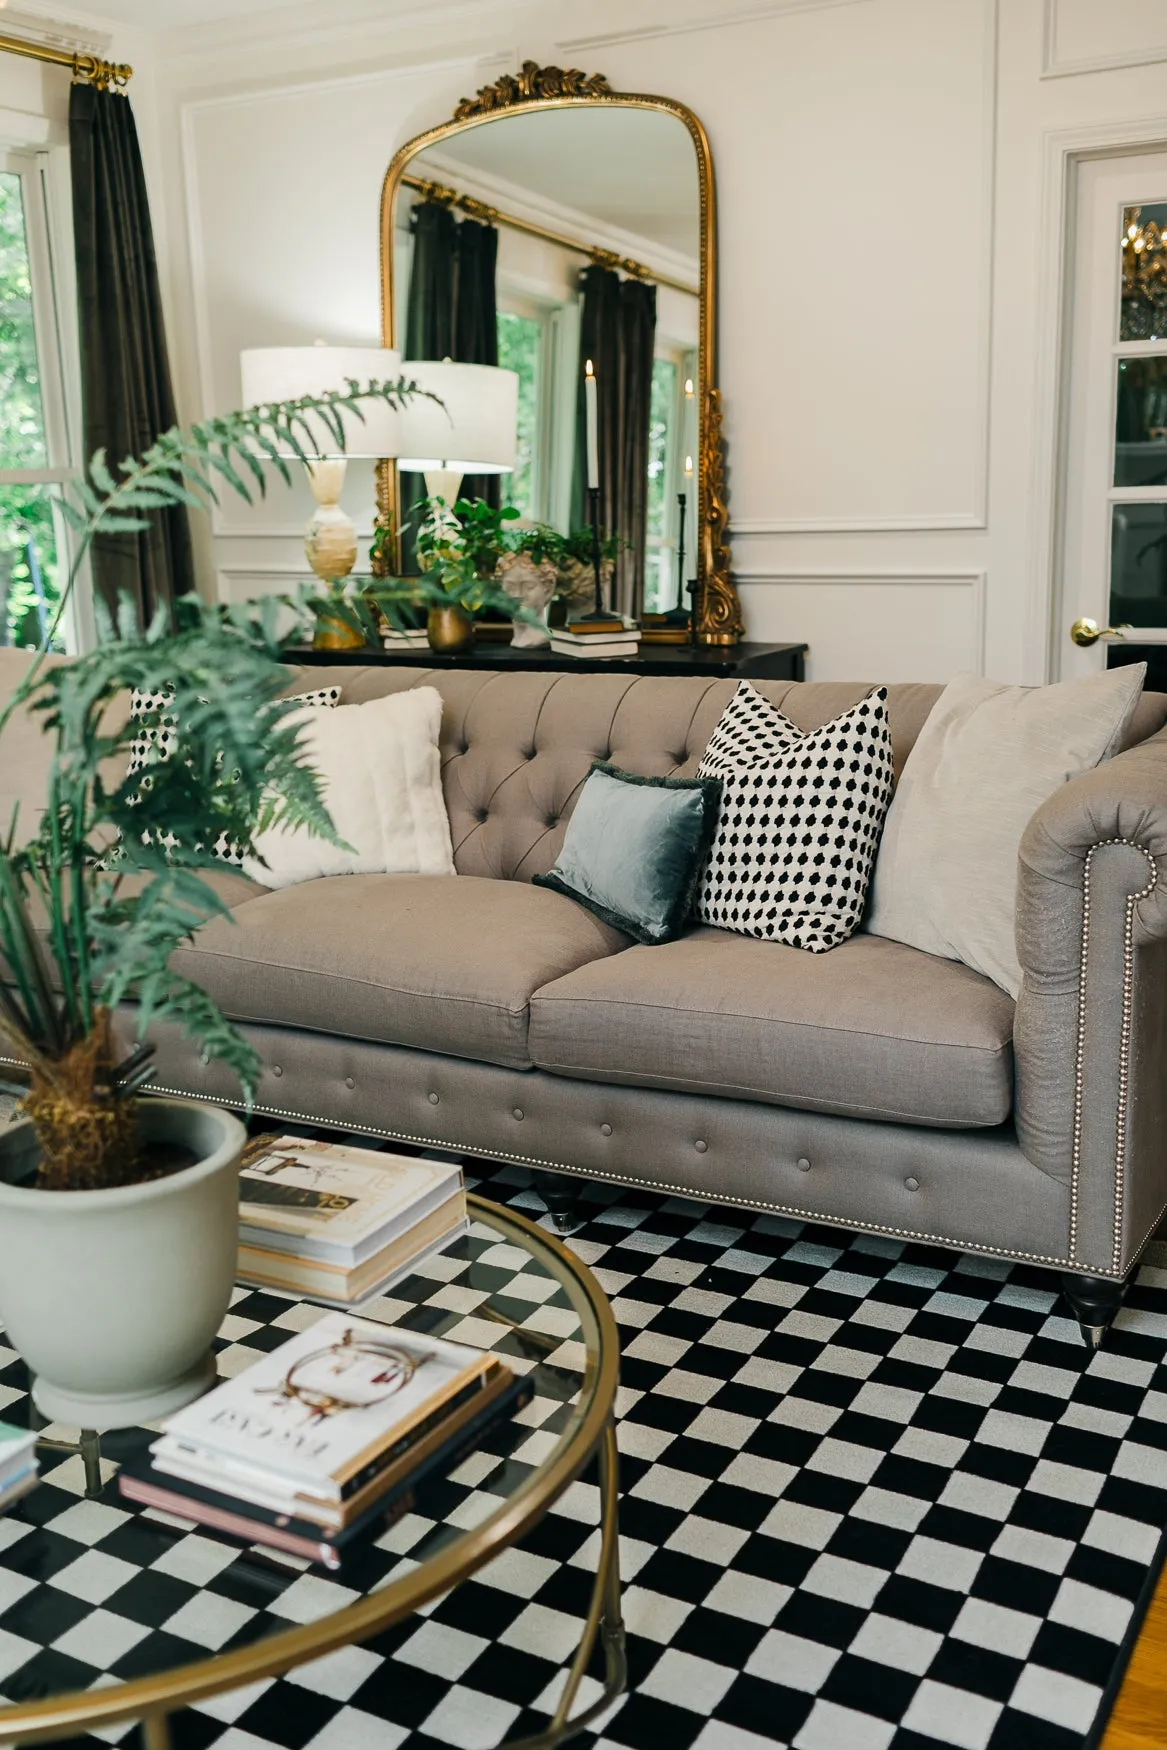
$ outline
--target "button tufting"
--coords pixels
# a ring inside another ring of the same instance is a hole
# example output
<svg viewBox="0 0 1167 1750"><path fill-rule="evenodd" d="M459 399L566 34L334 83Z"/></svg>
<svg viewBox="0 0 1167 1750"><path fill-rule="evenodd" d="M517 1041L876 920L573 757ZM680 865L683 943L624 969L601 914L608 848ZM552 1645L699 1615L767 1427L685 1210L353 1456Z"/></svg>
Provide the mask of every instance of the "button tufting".
<svg viewBox="0 0 1167 1750"><path fill-rule="evenodd" d="M282 1067L278 1065L272 1065L272 1074L276 1077L282 1077L283 1071Z"/></svg>
<svg viewBox="0 0 1167 1750"><path fill-rule="evenodd" d="M459 754L465 756L469 751L469 743L463 742L458 749Z"/></svg>
<svg viewBox="0 0 1167 1750"><path fill-rule="evenodd" d="M554 828L557 824L559 816L552 814L546 817L545 826L549 829Z"/></svg>
<svg viewBox="0 0 1167 1750"><path fill-rule="evenodd" d="M351 1090L355 1088L355 1079L350 1076L345 1078L345 1086Z"/></svg>
<svg viewBox="0 0 1167 1750"><path fill-rule="evenodd" d="M522 1121L524 1117L524 1110L520 1107L515 1107L512 1114L516 1121Z"/></svg>
<svg viewBox="0 0 1167 1750"><path fill-rule="evenodd" d="M526 749L524 757L528 761L533 760L536 756L536 749L533 747Z"/></svg>
<svg viewBox="0 0 1167 1750"><path fill-rule="evenodd" d="M477 822L482 823L488 819L488 809L481 807L475 811Z"/></svg>
<svg viewBox="0 0 1167 1750"><path fill-rule="evenodd" d="M919 1180L913 1176L908 1176L904 1182L906 1188L911 1192L919 1191L920 1185Z"/></svg>
<svg viewBox="0 0 1167 1750"><path fill-rule="evenodd" d="M601 1134L605 1137L610 1137L612 1134L612 1126L607 1123L603 1123L600 1127Z"/></svg>
<svg viewBox="0 0 1167 1750"><path fill-rule="evenodd" d="M799 1171L804 1172L808 1172L811 1167L811 1163L809 1159L805 1157L798 1158L796 1165Z"/></svg>
<svg viewBox="0 0 1167 1750"><path fill-rule="evenodd" d="M439 1095L435 1092L431 1092L428 1096L429 1103L436 1106L439 1102Z"/></svg>
<svg viewBox="0 0 1167 1750"><path fill-rule="evenodd" d="M702 1154L707 1152L708 1146L706 1141L698 1139L694 1145L697 1152Z"/></svg>

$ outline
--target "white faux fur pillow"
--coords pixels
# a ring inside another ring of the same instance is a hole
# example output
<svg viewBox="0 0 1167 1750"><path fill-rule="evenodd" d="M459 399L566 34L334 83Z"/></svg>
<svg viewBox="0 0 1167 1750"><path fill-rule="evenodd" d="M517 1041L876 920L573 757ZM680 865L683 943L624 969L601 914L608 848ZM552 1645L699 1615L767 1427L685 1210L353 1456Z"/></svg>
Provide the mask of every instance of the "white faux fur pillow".
<svg viewBox="0 0 1167 1750"><path fill-rule="evenodd" d="M438 744L442 702L436 688L422 687L335 709L309 707L286 720L306 724L302 738L306 761L320 774L322 794L338 834L352 849L346 851L300 829L277 828L257 835L255 845L260 858L246 860L243 872L254 881L275 889L330 875L366 873L454 874L451 837L441 784Z"/></svg>

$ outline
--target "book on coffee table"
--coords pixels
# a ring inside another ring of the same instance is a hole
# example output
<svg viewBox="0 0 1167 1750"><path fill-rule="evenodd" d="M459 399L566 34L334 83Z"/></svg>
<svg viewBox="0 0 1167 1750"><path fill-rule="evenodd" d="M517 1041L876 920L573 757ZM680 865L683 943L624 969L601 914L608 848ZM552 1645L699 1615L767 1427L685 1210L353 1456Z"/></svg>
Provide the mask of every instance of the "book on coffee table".
<svg viewBox="0 0 1167 1750"><path fill-rule="evenodd" d="M456 1164L292 1136L258 1138L245 1154L240 1176L240 1244L238 1274L241 1281L297 1293L342 1308L379 1294L468 1229L462 1169Z"/></svg>
<svg viewBox="0 0 1167 1750"><path fill-rule="evenodd" d="M345 1549L365 1535L378 1534L414 1507L418 1489L427 1478L447 1472L477 1448L491 1426L517 1413L532 1398L532 1380L516 1377L501 1365L476 1397L409 1450L402 1460L382 1473L379 1486L369 1485L346 1503L347 1514L341 1524L324 1525L319 1518L277 1510L209 1485L163 1472L146 1453L124 1464L119 1474L119 1488L126 1498L254 1544L324 1565L333 1570L339 1568Z"/></svg>
<svg viewBox="0 0 1167 1750"><path fill-rule="evenodd" d="M281 1511L320 1513L327 1524L344 1518L345 1503L456 1411L475 1401L504 1365L495 1355L444 1339L331 1312L169 1419L151 1449L156 1469L214 1486Z"/></svg>

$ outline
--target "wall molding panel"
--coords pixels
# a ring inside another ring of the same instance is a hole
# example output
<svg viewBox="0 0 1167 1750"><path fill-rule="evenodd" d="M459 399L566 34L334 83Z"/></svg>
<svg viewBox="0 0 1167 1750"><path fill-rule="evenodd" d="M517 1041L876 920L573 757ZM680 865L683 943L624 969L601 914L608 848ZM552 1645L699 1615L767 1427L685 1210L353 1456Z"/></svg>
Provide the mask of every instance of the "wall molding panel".
<svg viewBox="0 0 1167 1750"><path fill-rule="evenodd" d="M687 18L675 21L652 21L588 35L575 35L558 39L557 48L565 53L578 53L604 47L675 36L757 22L791 13L832 8L844 5L872 4L875 0L760 0L760 3L723 7L710 7Z"/></svg>
<svg viewBox="0 0 1167 1750"><path fill-rule="evenodd" d="M1082 55L1062 55L1060 48L1059 19L1065 0L1044 0L1041 78L1047 79L1118 70L1167 61L1167 10L1155 0L1161 21L1157 28L1158 40L1147 43L1141 47L1133 45L1114 53L1089 53ZM1114 15L1111 9L1116 0L1105 0L1097 10L1113 24Z"/></svg>
<svg viewBox="0 0 1167 1750"><path fill-rule="evenodd" d="M733 575L747 605L751 639L762 642L787 638L806 638L810 646L808 673L811 679L853 679L857 673L881 680L947 680L960 670L985 673L988 573L979 568L890 568L876 572L857 569L755 569L737 567ZM845 619L848 636L815 640L816 629L841 628Z"/></svg>

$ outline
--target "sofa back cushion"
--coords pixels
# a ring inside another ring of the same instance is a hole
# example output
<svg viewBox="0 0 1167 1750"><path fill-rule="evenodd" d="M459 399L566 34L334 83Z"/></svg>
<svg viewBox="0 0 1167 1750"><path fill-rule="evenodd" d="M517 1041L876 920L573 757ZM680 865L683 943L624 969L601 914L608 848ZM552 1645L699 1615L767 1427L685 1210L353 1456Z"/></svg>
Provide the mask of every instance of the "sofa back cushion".
<svg viewBox="0 0 1167 1750"><path fill-rule="evenodd" d="M441 743L443 781L458 873L527 880L552 868L577 797L595 760L608 761L643 776L694 776L710 734L736 688L736 680L596 674L355 667L306 667L297 671L294 685L302 690L343 674L345 703L424 684L438 687L444 701ZM761 680L752 683L804 730L826 723L868 695L872 682L799 683ZM898 771L941 690L939 686L903 684L887 689L895 757Z"/></svg>
<svg viewBox="0 0 1167 1750"><path fill-rule="evenodd" d="M355 703L420 685L435 686L443 697L441 744L443 783L458 873L525 880L550 869L561 847L567 820L594 760L609 760L626 770L648 776L695 776L707 740L738 682L699 678L362 666L307 666L289 670L289 693L343 682L342 703ZM0 823L8 824L13 798L20 795L25 833L42 806L50 749L37 727L13 724L0 743ZM759 690L802 729L818 728L866 696L878 680L851 682L754 681ZM888 704L897 776L942 688L936 684L890 684ZM1167 695L1146 693L1129 731L1132 745L1167 724ZM0 649L0 708L26 670L29 653Z"/></svg>

